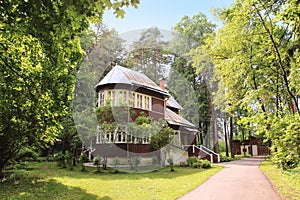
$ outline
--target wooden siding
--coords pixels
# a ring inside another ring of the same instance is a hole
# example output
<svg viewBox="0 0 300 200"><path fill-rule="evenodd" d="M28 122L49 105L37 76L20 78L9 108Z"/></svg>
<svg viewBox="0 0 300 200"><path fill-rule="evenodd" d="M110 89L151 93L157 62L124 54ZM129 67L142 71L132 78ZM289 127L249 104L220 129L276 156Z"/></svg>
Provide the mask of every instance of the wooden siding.
<svg viewBox="0 0 300 200"><path fill-rule="evenodd" d="M155 153L155 150L150 147L150 145L146 144L100 144L96 144L95 148L97 149L93 152L94 157L95 156L106 157L118 157L137 156L141 156L150 157L154 155L150 152ZM128 151L127 153L127 149L128 147Z"/></svg>

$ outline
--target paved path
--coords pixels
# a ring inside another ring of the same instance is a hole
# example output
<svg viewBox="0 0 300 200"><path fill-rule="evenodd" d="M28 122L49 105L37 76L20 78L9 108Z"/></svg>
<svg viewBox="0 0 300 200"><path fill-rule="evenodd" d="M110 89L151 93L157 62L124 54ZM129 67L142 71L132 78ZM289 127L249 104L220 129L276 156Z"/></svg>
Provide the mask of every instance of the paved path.
<svg viewBox="0 0 300 200"><path fill-rule="evenodd" d="M273 189L271 184L264 174L260 171L259 166L263 158L258 157L256 158L244 158L244 159L227 163L222 163L224 166L224 168L201 185L185 195L179 198L178 200L234 200L279 200L280 198Z"/></svg>

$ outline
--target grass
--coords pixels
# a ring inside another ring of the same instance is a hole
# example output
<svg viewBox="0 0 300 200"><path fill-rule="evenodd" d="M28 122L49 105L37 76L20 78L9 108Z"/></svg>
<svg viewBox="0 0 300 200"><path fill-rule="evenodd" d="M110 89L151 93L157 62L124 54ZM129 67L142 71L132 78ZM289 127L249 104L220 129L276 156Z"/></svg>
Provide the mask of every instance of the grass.
<svg viewBox="0 0 300 200"><path fill-rule="evenodd" d="M263 161L260 167L260 168L266 175L275 187L282 199L289 200L299 200L300 198L300 167L297 168L293 170L287 171L283 171L280 169L273 166L271 161L272 160L268 159L264 161Z"/></svg>
<svg viewBox="0 0 300 200"><path fill-rule="evenodd" d="M190 191L202 183L208 178L223 168L219 165L215 165L209 169L195 169L179 167L174 167L175 172L170 172L169 168L162 169L156 172L146 173L114 173L108 170L97 173L95 168L87 168L87 172L80 172L80 165L73 170L57 168L56 163L43 162L41 163L29 163L25 169L18 170L14 170L14 172L8 180L0 183L0 199L88 199L100 199L104 200L117 199L175 199Z"/></svg>

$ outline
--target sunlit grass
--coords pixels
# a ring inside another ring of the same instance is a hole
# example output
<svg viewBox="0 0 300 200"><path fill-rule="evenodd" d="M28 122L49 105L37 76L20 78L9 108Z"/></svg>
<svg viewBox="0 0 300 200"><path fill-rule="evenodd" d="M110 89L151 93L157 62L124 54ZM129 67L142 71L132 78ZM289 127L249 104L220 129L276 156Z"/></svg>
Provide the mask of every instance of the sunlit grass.
<svg viewBox="0 0 300 200"><path fill-rule="evenodd" d="M88 172L81 172L79 166L73 170L65 169L60 169L56 167L55 163L31 163L28 165L29 169L14 171L16 175L9 180L0 184L0 199L123 199L175 199L190 191L199 185L223 167L216 165L209 169L195 169L179 167L175 167L175 172L170 172L169 168L162 169L156 172L146 173L114 173L114 170L107 170L97 174L95 168L87 168Z"/></svg>
<svg viewBox="0 0 300 200"><path fill-rule="evenodd" d="M263 161L260 167L260 168L267 176L275 187L278 192L282 198L282 199L289 200L299 200L300 198L300 169L299 167L296 169L284 172L281 170L272 165L272 163L269 159L264 161Z"/></svg>

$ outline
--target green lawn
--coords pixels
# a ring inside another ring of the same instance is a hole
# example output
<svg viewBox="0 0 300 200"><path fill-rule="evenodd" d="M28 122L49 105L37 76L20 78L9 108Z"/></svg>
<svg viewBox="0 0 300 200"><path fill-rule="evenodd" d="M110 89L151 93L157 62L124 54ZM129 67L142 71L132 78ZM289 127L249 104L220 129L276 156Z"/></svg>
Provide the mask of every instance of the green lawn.
<svg viewBox="0 0 300 200"><path fill-rule="evenodd" d="M154 172L141 174L121 173L110 173L106 171L99 173L95 173L96 169L92 168L88 168L88 172L81 172L79 166L73 170L57 168L55 163L29 163L25 170L15 170L15 174L7 181L0 183L0 199L89 199L139 199L147 200L150 199L175 199L193 189L222 168L221 166L215 165L210 169L196 169L175 167L175 172L170 172L168 168Z"/></svg>
<svg viewBox="0 0 300 200"><path fill-rule="evenodd" d="M263 161L260 167L260 168L267 176L275 187L278 192L282 198L282 199L289 200L299 200L300 198L300 167L297 168L293 170L283 172L283 171L279 169L272 165L271 161L269 160L270 159Z"/></svg>

